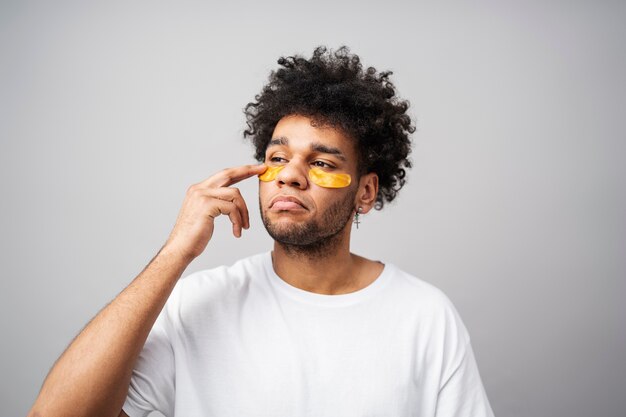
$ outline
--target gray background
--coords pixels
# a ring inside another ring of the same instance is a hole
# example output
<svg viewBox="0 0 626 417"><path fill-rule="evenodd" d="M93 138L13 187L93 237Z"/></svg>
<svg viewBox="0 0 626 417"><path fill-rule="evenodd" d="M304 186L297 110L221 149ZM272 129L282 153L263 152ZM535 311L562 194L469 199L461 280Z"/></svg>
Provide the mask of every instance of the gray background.
<svg viewBox="0 0 626 417"><path fill-rule="evenodd" d="M626 416L626 311L621 299L626 292L625 149L625 2L398 2L252 2L226 5L220 2L2 2L0 8L0 253L2 265L1 294L0 416L26 415L50 366L80 329L138 273L164 243L174 223L187 187L223 168L252 162L252 149L243 140L243 106L259 92L279 56L299 52L309 56L315 45L349 46L369 65L392 70L400 95L410 100L418 126L409 181L394 205L364 217L361 228L353 234L353 251L369 257L394 263L442 289L452 299L468 327L487 393L497 416ZM252 212L252 229L236 240L225 218L220 220L208 249L184 273L230 263L243 256L270 249L271 242L259 220L255 180L240 184Z"/></svg>

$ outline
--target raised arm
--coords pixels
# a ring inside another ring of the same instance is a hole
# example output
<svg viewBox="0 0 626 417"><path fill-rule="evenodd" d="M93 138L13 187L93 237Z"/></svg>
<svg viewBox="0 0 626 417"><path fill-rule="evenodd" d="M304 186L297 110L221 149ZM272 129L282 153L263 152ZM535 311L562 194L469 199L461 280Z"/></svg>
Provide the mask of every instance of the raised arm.
<svg viewBox="0 0 626 417"><path fill-rule="evenodd" d="M222 171L200 183L192 185L188 190L174 227L164 246L137 277L112 301L95 316L72 342L51 369L28 416L107 416L111 417L126 416L121 409L127 394L133 367L152 327L177 281L191 261L203 252L212 236L215 217L226 214L232 222L234 235L240 238L242 229L249 227L248 210L239 190L230 186L246 178L262 173L266 168L262 165L250 165Z"/></svg>

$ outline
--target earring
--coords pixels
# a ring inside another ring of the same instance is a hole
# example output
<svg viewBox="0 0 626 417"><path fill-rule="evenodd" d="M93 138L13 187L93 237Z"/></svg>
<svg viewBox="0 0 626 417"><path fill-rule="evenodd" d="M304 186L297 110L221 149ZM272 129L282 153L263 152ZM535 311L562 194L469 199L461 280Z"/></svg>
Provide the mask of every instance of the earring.
<svg viewBox="0 0 626 417"><path fill-rule="evenodd" d="M358 230L360 222L359 218L360 214L362 211L362 207L358 207L358 208L354 216L354 222Z"/></svg>

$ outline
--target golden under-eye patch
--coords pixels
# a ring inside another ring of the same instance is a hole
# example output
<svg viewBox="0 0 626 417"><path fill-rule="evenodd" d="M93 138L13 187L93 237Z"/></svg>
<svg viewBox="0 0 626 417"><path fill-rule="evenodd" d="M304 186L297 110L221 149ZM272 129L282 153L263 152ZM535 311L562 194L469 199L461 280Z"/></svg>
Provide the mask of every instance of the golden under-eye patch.
<svg viewBox="0 0 626 417"><path fill-rule="evenodd" d="M259 175L259 179L262 181L269 182L275 180L276 176L277 176L278 172L284 168L284 164L280 166L268 166L266 170L266 171Z"/></svg>
<svg viewBox="0 0 626 417"><path fill-rule="evenodd" d="M341 173L332 173L324 171L321 169L316 167L309 170L309 177L311 181L318 185L322 187L329 188L343 188L349 186L351 182L351 178L349 174Z"/></svg>
<svg viewBox="0 0 626 417"><path fill-rule="evenodd" d="M351 182L351 178L349 174L339 173L330 173L316 167L309 170L309 179L314 183L322 187L329 188L343 188L349 186ZM278 174L286 165L281 165L279 166L268 166L265 172L259 175L259 179L262 181L269 182L275 180Z"/></svg>

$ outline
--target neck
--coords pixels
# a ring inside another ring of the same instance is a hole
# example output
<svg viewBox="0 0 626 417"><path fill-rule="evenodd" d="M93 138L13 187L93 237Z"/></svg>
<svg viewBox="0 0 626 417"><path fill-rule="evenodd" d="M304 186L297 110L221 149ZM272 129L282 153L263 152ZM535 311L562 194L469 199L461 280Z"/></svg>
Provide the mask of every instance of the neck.
<svg viewBox="0 0 626 417"><path fill-rule="evenodd" d="M349 249L350 230L349 225L346 229L332 239L327 240L322 244L306 247L300 247L292 245L286 245L275 241L272 259L274 270L279 277L291 285L306 291L322 294L332 295L343 294L355 291L371 283L372 274L363 273L367 263L372 262L351 253Z"/></svg>

